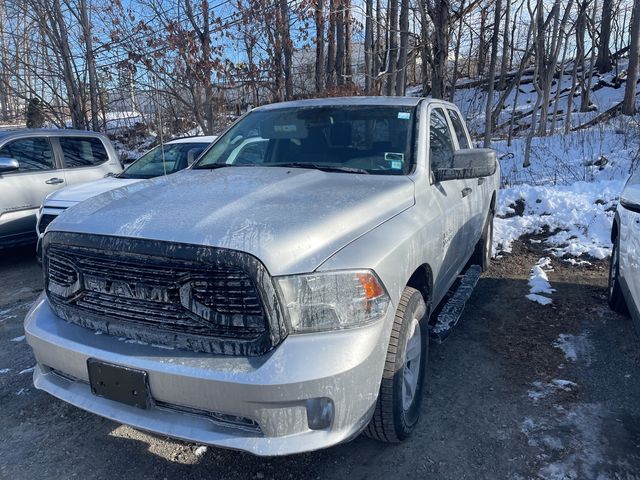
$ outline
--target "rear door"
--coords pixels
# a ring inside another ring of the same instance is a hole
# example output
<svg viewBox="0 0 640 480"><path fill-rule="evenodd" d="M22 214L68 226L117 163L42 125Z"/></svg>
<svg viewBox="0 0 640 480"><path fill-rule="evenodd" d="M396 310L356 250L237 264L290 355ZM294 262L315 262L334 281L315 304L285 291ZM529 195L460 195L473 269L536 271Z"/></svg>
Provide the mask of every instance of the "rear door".
<svg viewBox="0 0 640 480"><path fill-rule="evenodd" d="M64 173L55 157L53 148L49 138L45 136L12 139L0 147L0 156L12 158L18 161L20 168L16 171L0 174L0 239L0 243L7 244L20 241L35 235L36 214L46 195L66 185Z"/></svg>
<svg viewBox="0 0 640 480"><path fill-rule="evenodd" d="M117 173L119 169L112 169L110 163L110 159L106 148L101 139L97 137L81 136L77 137L69 136L60 136L53 141L57 143L62 159L66 180L69 185L75 185L103 178L110 172Z"/></svg>

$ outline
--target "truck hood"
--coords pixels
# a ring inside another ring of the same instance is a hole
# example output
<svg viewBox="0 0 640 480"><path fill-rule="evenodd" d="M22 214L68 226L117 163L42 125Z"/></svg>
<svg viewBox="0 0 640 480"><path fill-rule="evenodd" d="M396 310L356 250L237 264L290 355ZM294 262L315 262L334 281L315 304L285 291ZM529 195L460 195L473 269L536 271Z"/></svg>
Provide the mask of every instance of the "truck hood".
<svg viewBox="0 0 640 480"><path fill-rule="evenodd" d="M44 206L56 206L67 207L85 200L92 197L111 190L143 181L139 179L128 179L112 177L108 177L99 180L66 187L52 193L45 199Z"/></svg>
<svg viewBox="0 0 640 480"><path fill-rule="evenodd" d="M186 170L170 176L138 183L104 193L67 210L50 226L51 230L159 240L233 249L249 253L261 260L273 276L313 271L325 260L350 242L414 204L414 183L406 176L346 174L307 169L276 167L230 167L213 170Z"/></svg>

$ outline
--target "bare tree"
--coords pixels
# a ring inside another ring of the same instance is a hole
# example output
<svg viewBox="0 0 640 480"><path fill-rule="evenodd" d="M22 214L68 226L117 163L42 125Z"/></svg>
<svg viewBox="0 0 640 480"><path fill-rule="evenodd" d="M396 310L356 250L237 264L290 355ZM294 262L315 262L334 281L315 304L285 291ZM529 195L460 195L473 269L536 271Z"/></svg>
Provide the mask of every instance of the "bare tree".
<svg viewBox="0 0 640 480"><path fill-rule="evenodd" d="M603 0L602 10L600 35L598 47L598 55L596 65L597 70L601 73L609 72L612 68L612 63L610 49L611 31L611 27L613 12L613 0Z"/></svg>
<svg viewBox="0 0 640 480"><path fill-rule="evenodd" d="M491 138L493 126L493 108L495 80L496 72L498 47L500 20L502 5L502 0L496 0L495 5L495 10L491 47L491 54L489 72L487 78L487 97L485 115L484 147L487 148L491 146Z"/></svg>
<svg viewBox="0 0 640 480"><path fill-rule="evenodd" d="M407 78L407 60L408 52L409 30L409 0L401 0L399 21L400 37L400 41L397 64L397 75L395 89L395 93L400 96L405 94Z"/></svg>
<svg viewBox="0 0 640 480"><path fill-rule="evenodd" d="M638 68L640 36L640 0L634 0L630 32L629 66L627 72L624 100L623 99L622 112L626 115L631 115L635 114L636 108L636 104L635 100L636 94L636 88L638 76Z"/></svg>

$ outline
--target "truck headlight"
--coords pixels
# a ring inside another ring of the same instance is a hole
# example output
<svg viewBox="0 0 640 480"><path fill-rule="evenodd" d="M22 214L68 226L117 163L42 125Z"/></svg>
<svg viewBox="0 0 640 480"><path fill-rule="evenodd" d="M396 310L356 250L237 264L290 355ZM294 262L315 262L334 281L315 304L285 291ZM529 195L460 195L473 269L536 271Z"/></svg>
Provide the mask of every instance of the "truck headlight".
<svg viewBox="0 0 640 480"><path fill-rule="evenodd" d="M346 329L368 324L382 317L385 313L390 301L389 296L375 273L369 270L323 272L319 273L281 277L277 279L288 312L292 330L299 333Z"/></svg>

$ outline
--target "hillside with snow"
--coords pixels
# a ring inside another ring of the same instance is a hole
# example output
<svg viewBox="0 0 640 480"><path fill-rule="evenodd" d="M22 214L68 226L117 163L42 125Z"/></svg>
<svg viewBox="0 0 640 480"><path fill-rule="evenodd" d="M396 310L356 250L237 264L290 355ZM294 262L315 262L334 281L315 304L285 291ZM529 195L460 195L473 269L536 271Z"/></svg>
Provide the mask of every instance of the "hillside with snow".
<svg viewBox="0 0 640 480"><path fill-rule="evenodd" d="M530 167L524 167L525 139L530 127L537 94L532 82L532 75L524 75L520 85L507 96L499 116L492 146L497 151L501 168L501 189L496 213L494 239L494 256L509 253L515 240L526 234L537 235L551 256L576 264L584 264L590 258L601 259L609 257L611 249L610 232L617 202L626 180L640 159L640 117L627 117L619 114L619 107L623 99L627 61L620 61L613 71L603 75L595 74L590 80L589 111L580 113L581 88L575 90L572 104L571 129L566 134L564 124L569 103L572 63L565 65L565 74L558 77L552 85L547 122L548 136L534 136L531 143ZM461 110L474 137L481 139L485 121L486 92L482 86L467 87L468 81L460 80L454 100ZM497 90L493 99L497 102L503 92Z"/></svg>

